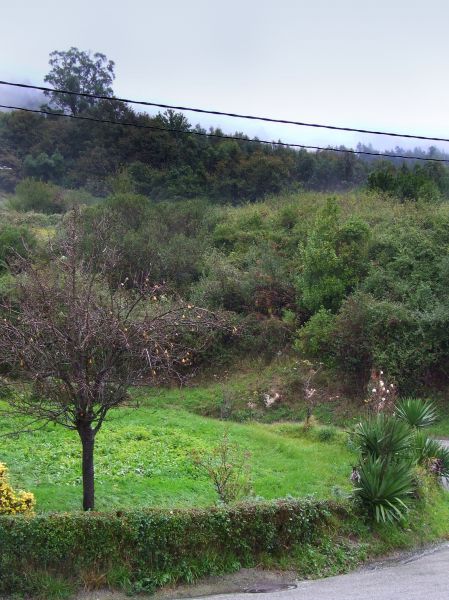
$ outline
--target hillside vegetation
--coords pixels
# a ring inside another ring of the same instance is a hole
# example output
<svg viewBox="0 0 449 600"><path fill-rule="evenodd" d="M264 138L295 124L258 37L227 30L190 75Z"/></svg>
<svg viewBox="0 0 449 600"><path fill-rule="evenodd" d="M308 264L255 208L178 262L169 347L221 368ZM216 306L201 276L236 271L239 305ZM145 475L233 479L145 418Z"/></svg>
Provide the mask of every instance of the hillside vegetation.
<svg viewBox="0 0 449 600"><path fill-rule="evenodd" d="M78 589L119 588L131 594L254 566L295 569L299 578L339 574L372 556L449 537L449 496L441 483L449 477L449 448L435 437L449 437L449 169L443 165L449 156L436 148L395 149L396 158L359 144L354 152L341 147L313 152L192 125L183 114L170 110L151 116L113 97L114 63L104 55L74 48L51 52L43 115L24 109L0 114L0 594L51 599L69 598Z"/></svg>
<svg viewBox="0 0 449 600"><path fill-rule="evenodd" d="M228 365L239 356L256 355L271 359L277 352L294 348L300 358L320 362L343 384L359 393L366 388L372 369L384 369L406 394L428 386L445 386L447 379L446 370L449 348L446 339L449 310L446 293L449 261L449 206L446 202L400 201L387 195L361 191L330 196L314 192L289 194L238 207L215 207L202 200L157 203L128 191L121 191L84 210L86 253L95 239L95 224L99 219L110 218L110 241L121 255L113 278L148 278L155 284L164 282L167 298L179 296L200 306L230 311L236 314L242 325L242 336L231 346L224 340L219 341L206 360L209 364ZM43 249L48 238L54 236L58 221L57 217L3 209L3 221L0 231L0 257L4 262L2 280L7 280L7 265L12 248L22 247L25 234L27 251ZM34 191L35 182L26 184Z"/></svg>

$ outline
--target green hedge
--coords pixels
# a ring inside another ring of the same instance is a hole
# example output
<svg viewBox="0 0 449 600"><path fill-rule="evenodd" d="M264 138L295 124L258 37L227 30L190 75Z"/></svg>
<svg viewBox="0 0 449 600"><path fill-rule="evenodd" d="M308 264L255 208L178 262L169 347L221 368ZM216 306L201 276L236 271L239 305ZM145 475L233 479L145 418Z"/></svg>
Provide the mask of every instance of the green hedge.
<svg viewBox="0 0 449 600"><path fill-rule="evenodd" d="M311 500L297 500L244 504L224 508L214 507L198 510L145 510L110 513L68 513L37 515L33 517L0 517L0 592L17 592L34 593L50 577L69 582L76 586L93 584L127 587L136 591L151 591L164 584L180 581L192 581L201 576L226 572L254 565L262 555L278 556L297 545L312 543L327 524L332 514L341 511L341 506L331 502Z"/></svg>

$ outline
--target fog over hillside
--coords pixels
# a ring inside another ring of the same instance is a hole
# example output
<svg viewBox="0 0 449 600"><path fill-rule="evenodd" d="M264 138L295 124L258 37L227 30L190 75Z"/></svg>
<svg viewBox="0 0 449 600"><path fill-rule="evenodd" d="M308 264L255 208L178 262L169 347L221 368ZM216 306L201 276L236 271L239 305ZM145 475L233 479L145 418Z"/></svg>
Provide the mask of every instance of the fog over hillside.
<svg viewBox="0 0 449 600"><path fill-rule="evenodd" d="M0 104L35 109L40 107L45 101L45 96L43 93L31 90L16 88L2 85L0 88ZM1 112L9 109L0 109ZM26 83L31 83L27 81Z"/></svg>

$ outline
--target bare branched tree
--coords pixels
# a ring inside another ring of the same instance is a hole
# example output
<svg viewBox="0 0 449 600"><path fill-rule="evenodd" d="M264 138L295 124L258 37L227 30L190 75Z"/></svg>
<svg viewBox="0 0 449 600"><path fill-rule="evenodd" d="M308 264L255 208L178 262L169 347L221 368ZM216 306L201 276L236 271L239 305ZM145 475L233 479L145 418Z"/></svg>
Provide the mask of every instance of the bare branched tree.
<svg viewBox="0 0 449 600"><path fill-rule="evenodd" d="M0 365L9 369L8 383L14 390L7 397L9 414L31 416L35 422L53 422L78 432L82 446L83 508L88 511L94 509L94 449L95 437L109 411L127 402L129 387L143 382L155 386L174 378L181 382L193 371L197 355L212 341L217 330L227 329L229 325L224 317L183 303L173 305L161 299L161 288L143 283L129 291L125 280L116 290L107 285L108 275L115 262L114 252L105 245L102 251L103 260L84 258L82 250L82 228L79 214L73 213L68 219L65 235L49 249L50 260L40 265L27 258L18 257L16 262L17 282L14 299L1 305L0 336ZM98 245L102 244L101 230L107 230L107 222L98 229Z"/></svg>

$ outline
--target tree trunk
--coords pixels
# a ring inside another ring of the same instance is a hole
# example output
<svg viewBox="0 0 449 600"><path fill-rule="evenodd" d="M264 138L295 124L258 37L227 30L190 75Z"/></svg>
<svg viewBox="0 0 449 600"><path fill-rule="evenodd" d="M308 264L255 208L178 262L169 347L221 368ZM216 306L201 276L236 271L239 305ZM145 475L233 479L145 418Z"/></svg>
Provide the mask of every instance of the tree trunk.
<svg viewBox="0 0 449 600"><path fill-rule="evenodd" d="M95 495L94 488L94 451L95 433L92 428L90 423L85 423L78 425L78 431L82 445L82 466L83 488L83 510L87 511L94 510L94 499Z"/></svg>

